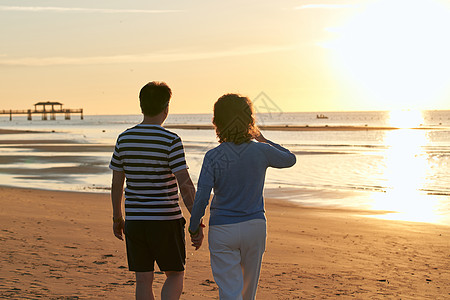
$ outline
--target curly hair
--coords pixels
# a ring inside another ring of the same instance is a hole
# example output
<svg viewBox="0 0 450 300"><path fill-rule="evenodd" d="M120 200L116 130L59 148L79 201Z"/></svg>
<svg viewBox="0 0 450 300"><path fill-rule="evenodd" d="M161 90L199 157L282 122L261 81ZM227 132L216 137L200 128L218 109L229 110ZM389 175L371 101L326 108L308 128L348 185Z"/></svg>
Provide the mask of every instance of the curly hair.
<svg viewBox="0 0 450 300"><path fill-rule="evenodd" d="M239 145L240 144L248 142L257 134L258 130L255 124L254 110L251 101L246 97L236 94L225 94L218 99L214 105L214 112L213 123L215 127L216 133L220 143L225 142L231 142Z"/></svg>

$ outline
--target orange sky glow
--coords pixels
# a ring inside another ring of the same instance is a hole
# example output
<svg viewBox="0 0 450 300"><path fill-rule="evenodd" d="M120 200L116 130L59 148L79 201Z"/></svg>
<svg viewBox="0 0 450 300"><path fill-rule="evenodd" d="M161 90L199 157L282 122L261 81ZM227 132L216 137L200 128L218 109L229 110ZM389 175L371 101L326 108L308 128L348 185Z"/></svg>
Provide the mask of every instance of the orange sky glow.
<svg viewBox="0 0 450 300"><path fill-rule="evenodd" d="M140 112L137 97L139 90L147 81L166 81L173 90L172 113L204 113L211 112L214 101L225 92L237 92L252 98L263 92L283 111L395 110L404 109L450 109L450 41L447 36L450 25L450 3L444 0L314 1L220 1L168 2L103 0L95 1L47 1L42 5L7 0L0 3L0 36L2 40L0 51L0 109L28 109L37 101L59 101L71 108L84 108L86 114L136 114Z"/></svg>

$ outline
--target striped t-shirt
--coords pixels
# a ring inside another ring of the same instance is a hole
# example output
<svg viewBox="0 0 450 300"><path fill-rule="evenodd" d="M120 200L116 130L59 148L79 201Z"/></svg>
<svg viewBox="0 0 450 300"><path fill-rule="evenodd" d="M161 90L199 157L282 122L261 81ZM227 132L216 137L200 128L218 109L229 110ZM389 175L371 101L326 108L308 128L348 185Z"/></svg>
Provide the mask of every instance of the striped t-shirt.
<svg viewBox="0 0 450 300"><path fill-rule="evenodd" d="M158 125L139 124L120 134L117 140L114 152L109 166L111 170L123 171L126 177L125 200L125 210L126 220L172 220L182 218L182 213L178 203L178 187L174 173L187 168L183 145L178 135Z"/></svg>

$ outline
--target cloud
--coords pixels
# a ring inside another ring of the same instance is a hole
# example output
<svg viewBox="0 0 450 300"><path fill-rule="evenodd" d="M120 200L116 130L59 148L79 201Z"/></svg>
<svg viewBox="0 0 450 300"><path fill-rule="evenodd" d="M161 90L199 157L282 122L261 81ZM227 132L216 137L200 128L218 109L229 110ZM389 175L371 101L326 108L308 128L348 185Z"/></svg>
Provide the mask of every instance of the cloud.
<svg viewBox="0 0 450 300"><path fill-rule="evenodd" d="M87 13L96 13L115 14L120 13L143 14L150 14L167 13L171 13L180 12L180 10L155 10L133 9L116 9L94 8L85 8L63 7L45 7L23 6L0 6L0 11L30 12L64 12Z"/></svg>
<svg viewBox="0 0 450 300"><path fill-rule="evenodd" d="M0 65L7 66L44 66L67 65L92 65L111 64L134 63L146 63L167 62L188 61L210 59L225 57L241 56L293 50L295 46L252 46L221 51L203 52L186 52L182 51L176 52L142 54L117 55L105 56L77 57L47 57L41 58L33 57L11 58L0 56Z"/></svg>
<svg viewBox="0 0 450 300"><path fill-rule="evenodd" d="M349 4L305 4L307 5L302 5L294 8L295 10L310 9L334 9L347 8L351 8L355 7L355 5Z"/></svg>

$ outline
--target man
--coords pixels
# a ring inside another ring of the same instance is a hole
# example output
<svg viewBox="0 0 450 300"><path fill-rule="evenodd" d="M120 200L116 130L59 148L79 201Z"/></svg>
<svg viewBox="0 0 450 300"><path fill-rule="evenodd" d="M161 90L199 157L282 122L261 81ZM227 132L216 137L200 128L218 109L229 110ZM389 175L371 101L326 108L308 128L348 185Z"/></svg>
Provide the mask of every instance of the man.
<svg viewBox="0 0 450 300"><path fill-rule="evenodd" d="M119 135L110 164L113 174L111 194L113 210L113 230L116 237L121 240L125 236L129 269L136 273L136 299L154 299L152 285L154 277L154 262L167 276L161 292L161 299L179 299L182 293L185 267L185 222L178 201L178 186L187 209L191 211L195 194L195 190L187 169L183 145L178 135L162 127L168 113L171 91L167 84L160 82L150 82L142 88L139 95L140 105L143 115L143 122L125 131ZM199 248L203 239L202 231L193 243L193 247ZM125 199L125 220L122 211L122 200L126 178Z"/></svg>

